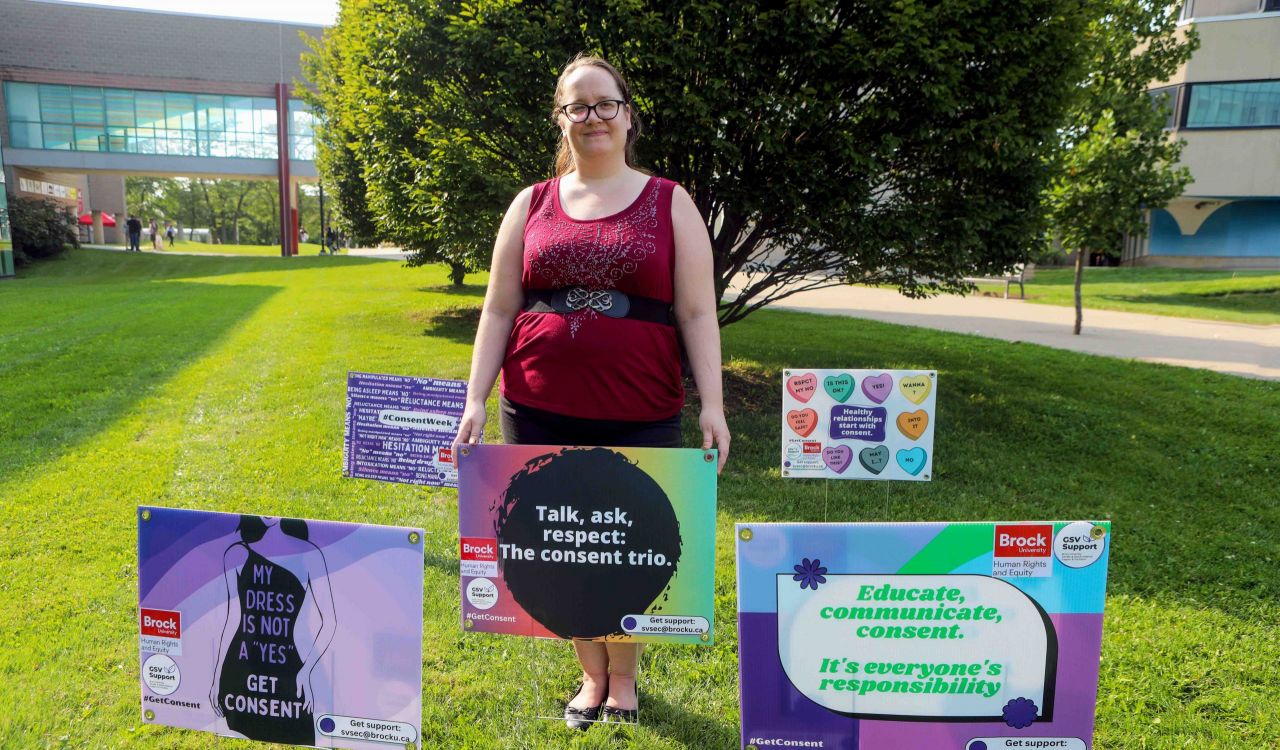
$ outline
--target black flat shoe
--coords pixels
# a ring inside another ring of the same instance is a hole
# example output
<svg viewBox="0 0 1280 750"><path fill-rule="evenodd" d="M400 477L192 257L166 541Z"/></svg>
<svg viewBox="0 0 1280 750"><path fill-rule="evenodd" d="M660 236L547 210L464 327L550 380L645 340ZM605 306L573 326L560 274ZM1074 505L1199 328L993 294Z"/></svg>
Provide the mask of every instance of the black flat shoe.
<svg viewBox="0 0 1280 750"><path fill-rule="evenodd" d="M566 705L564 712L564 720L567 728L584 731L590 728L591 724L597 721L607 699L607 689L606 694L602 697L599 705L581 709ZM571 701L582 691L582 684L569 700Z"/></svg>
<svg viewBox="0 0 1280 750"><path fill-rule="evenodd" d="M638 709L623 709L615 707L604 706L602 710L604 716L603 720L607 722L613 722L634 724L638 722Z"/></svg>

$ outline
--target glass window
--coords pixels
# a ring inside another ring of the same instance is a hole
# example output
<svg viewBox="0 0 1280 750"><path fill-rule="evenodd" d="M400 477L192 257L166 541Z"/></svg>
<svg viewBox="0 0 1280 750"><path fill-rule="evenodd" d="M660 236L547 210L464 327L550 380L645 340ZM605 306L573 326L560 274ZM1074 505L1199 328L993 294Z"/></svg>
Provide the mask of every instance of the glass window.
<svg viewBox="0 0 1280 750"><path fill-rule="evenodd" d="M38 123L10 122L11 145L16 148L23 148L38 149L43 148L42 126Z"/></svg>
<svg viewBox="0 0 1280 750"><path fill-rule="evenodd" d="M46 123L43 127L43 148L57 150L68 150L72 149L73 133L73 126L67 125Z"/></svg>
<svg viewBox="0 0 1280 750"><path fill-rule="evenodd" d="M6 108L10 122L30 122L37 123L41 121L40 112L38 87L34 84L10 82L5 82Z"/></svg>
<svg viewBox="0 0 1280 750"><path fill-rule="evenodd" d="M137 91L135 95L137 125L149 128L163 127L166 115L164 94L159 92Z"/></svg>
<svg viewBox="0 0 1280 750"><path fill-rule="evenodd" d="M1186 128L1243 127L1280 127L1280 81L1257 81L1232 83L1192 85Z"/></svg>
<svg viewBox="0 0 1280 750"><path fill-rule="evenodd" d="M102 127L87 127L75 126L75 150L82 151L106 151L105 138L105 133Z"/></svg>
<svg viewBox="0 0 1280 750"><path fill-rule="evenodd" d="M195 98L193 94L173 93L165 93L166 109L166 127L171 129L194 128L195 124L194 110L195 104Z"/></svg>
<svg viewBox="0 0 1280 750"><path fill-rule="evenodd" d="M1147 92L1152 101L1153 107L1158 108L1163 107L1166 113L1166 118L1164 126L1166 130L1174 128L1176 119L1177 97L1180 86L1176 85L1151 89Z"/></svg>
<svg viewBox="0 0 1280 750"><path fill-rule="evenodd" d="M103 90L99 88L77 87L71 87L74 122L78 125L103 125L105 121L104 110Z"/></svg>
<svg viewBox="0 0 1280 750"><path fill-rule="evenodd" d="M39 84L41 120L46 123L69 123L73 122L72 100L70 90L68 86L49 85Z"/></svg>
<svg viewBox="0 0 1280 750"><path fill-rule="evenodd" d="M136 124L135 111L134 92L130 90L118 89L105 89L104 94L106 113L106 125L131 127Z"/></svg>

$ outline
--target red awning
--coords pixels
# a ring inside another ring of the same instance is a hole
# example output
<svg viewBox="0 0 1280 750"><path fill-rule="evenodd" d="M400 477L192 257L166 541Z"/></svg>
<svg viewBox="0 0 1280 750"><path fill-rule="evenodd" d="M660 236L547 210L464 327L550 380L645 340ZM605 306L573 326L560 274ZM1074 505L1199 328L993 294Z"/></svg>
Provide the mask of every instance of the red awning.
<svg viewBox="0 0 1280 750"><path fill-rule="evenodd" d="M109 214L103 213L102 216L102 222L104 226L111 227L116 227L116 220ZM86 213L79 216L78 222L83 225L93 225L93 218L91 213Z"/></svg>

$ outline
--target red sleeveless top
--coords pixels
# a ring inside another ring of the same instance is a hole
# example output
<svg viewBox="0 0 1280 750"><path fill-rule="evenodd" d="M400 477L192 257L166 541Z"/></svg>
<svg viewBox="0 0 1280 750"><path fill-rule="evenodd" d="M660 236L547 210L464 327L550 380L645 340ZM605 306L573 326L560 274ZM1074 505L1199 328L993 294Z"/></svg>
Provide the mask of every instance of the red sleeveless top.
<svg viewBox="0 0 1280 750"><path fill-rule="evenodd" d="M522 311L516 316L502 367L502 395L519 404L578 418L655 422L679 413L684 397L676 332L673 326L627 318L611 318L588 307L568 313ZM522 286L524 290L553 290L577 286L590 290L611 289L672 303L674 296L674 241L671 217L672 194L675 182L652 176L638 198L623 211L601 219L575 220L563 212L559 196L559 177L534 186L524 231Z"/></svg>

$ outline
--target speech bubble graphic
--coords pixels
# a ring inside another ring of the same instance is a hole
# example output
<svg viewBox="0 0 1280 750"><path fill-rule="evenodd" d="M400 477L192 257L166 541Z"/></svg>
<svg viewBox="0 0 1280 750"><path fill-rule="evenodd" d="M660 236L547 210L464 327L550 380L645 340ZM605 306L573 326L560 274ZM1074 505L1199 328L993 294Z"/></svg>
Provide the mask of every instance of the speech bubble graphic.
<svg viewBox="0 0 1280 750"><path fill-rule="evenodd" d="M1037 707L1036 721L1052 721L1058 647L1055 627L1039 604L1012 584L982 575L826 574L826 583L816 590L801 589L786 573L777 575L778 637L779 659L790 682L802 694L830 711L862 719L1006 722L1003 713L1010 700Z"/></svg>

